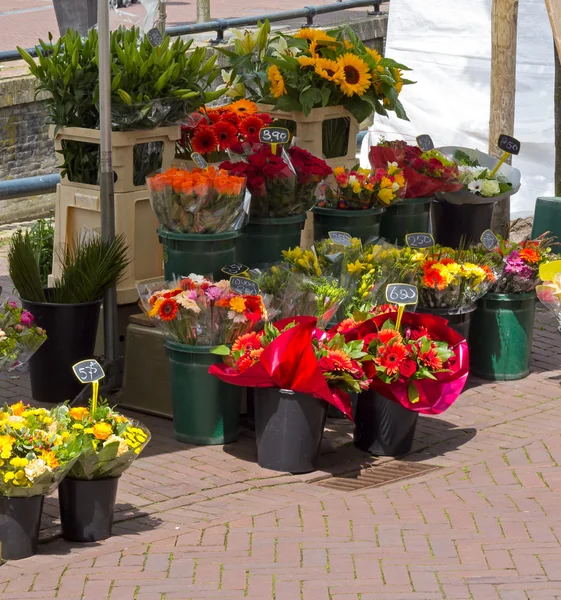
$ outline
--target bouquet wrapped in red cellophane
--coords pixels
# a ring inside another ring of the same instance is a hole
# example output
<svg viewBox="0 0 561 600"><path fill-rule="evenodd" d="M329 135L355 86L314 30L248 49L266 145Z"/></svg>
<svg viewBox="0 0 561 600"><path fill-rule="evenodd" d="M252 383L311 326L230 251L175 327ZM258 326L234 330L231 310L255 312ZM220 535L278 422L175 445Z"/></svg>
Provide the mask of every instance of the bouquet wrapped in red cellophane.
<svg viewBox="0 0 561 600"><path fill-rule="evenodd" d="M467 342L461 335L449 327L445 319L431 315L405 312L402 318L400 332L395 329L397 313L386 313L364 322L344 333L346 341L363 340L363 349L368 355L368 359L363 362L365 373L371 381L370 388L383 396L400 404L410 410L426 414L438 414L448 409L460 394L467 380L469 369L469 356ZM335 335L338 329L334 328L328 335Z"/></svg>
<svg viewBox="0 0 561 600"><path fill-rule="evenodd" d="M446 157L436 149L424 152L416 146L410 146L404 141L384 141L370 148L369 155L370 162L373 169L387 168L388 164L394 163L401 169L407 183L405 198L429 197L438 192L454 192L461 189L462 185L459 181L459 174L458 165L452 160Z"/></svg>
<svg viewBox="0 0 561 600"><path fill-rule="evenodd" d="M334 406L352 419L352 412L348 392L368 389L369 382L360 363L366 354L362 349L363 344L359 340L346 342L342 335L327 337L324 331L317 328L317 319L313 317L295 317L281 320L273 324L267 324L264 331L241 336L234 343L225 364L211 366L208 372L227 383L247 387L271 387L290 390L319 398Z"/></svg>

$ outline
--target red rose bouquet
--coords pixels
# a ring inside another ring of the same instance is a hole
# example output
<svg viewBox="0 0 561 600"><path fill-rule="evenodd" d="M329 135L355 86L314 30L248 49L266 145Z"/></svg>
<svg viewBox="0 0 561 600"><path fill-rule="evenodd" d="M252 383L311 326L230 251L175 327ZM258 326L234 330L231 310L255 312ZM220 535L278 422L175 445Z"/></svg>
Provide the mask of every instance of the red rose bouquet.
<svg viewBox="0 0 561 600"><path fill-rule="evenodd" d="M407 185L406 198L430 197L437 192L454 192L462 188L459 178L458 165L437 150L432 150L424 152L416 146L410 146L404 141L383 141L369 149L369 158L372 169L387 168L388 164L392 163L402 169Z"/></svg>
<svg viewBox="0 0 561 600"><path fill-rule="evenodd" d="M337 335L327 338L324 332L316 328L317 320L312 317L296 317L266 325L264 332L242 336L235 341L225 363L221 365L211 365L209 373L230 384L249 387L274 387L310 395L328 402L352 418L352 414L348 392L368 389L369 382L360 363L366 354L362 349L362 341L346 342L343 336ZM224 353L226 349L220 348L217 353Z"/></svg>
<svg viewBox="0 0 561 600"><path fill-rule="evenodd" d="M371 388L385 397L401 404L407 409L427 414L438 414L446 410L460 394L467 380L469 369L469 356L467 343L460 334L448 327L445 319L430 315L404 312L400 331L395 330L397 313L386 313L364 322L344 334L346 341L361 340L363 344L363 351L369 355L363 362L364 371L371 380ZM336 334L335 328L328 335Z"/></svg>
<svg viewBox="0 0 561 600"><path fill-rule="evenodd" d="M333 172L330 166L323 160L316 157L307 151L296 146L294 146L288 149L288 154L297 175L297 182L295 196L295 205L304 207L304 210L309 210L315 203L317 186L326 179Z"/></svg>

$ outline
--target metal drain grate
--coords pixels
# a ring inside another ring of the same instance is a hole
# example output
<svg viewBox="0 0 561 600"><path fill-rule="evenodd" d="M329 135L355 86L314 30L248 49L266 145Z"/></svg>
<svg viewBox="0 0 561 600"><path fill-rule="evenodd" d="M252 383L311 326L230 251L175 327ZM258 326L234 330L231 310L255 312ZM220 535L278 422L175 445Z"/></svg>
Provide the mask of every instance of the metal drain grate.
<svg viewBox="0 0 561 600"><path fill-rule="evenodd" d="M352 491L367 488L381 486L401 480L418 476L441 468L442 467L431 465L425 465L402 461L393 461L363 470L362 471L330 478L317 482L316 485L342 491Z"/></svg>

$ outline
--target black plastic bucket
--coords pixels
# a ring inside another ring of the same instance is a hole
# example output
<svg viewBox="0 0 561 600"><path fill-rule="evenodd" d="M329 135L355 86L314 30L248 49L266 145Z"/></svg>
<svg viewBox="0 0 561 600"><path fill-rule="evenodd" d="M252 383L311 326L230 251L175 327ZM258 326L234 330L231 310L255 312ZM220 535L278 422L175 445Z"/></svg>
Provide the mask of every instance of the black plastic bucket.
<svg viewBox="0 0 561 600"><path fill-rule="evenodd" d="M400 404L384 397L372 390L358 394L358 401L355 416L354 443L357 448L376 456L398 456L406 454L412 450L418 417L418 413L407 409Z"/></svg>
<svg viewBox="0 0 561 600"><path fill-rule="evenodd" d="M448 326L460 334L464 339L469 340L472 313L473 314L477 307L477 304L472 304L461 309L441 308L437 308L417 307L417 313L425 313L439 316L448 320Z"/></svg>
<svg viewBox="0 0 561 600"><path fill-rule="evenodd" d="M58 403L73 399L82 391L83 386L76 378L71 367L80 361L93 357L97 333L100 310L102 300L80 304L39 303L22 300L22 306L35 317L35 323L46 331L48 338L29 361L32 398L38 402Z"/></svg>
<svg viewBox="0 0 561 600"><path fill-rule="evenodd" d="M104 540L110 537L113 521L119 477L89 480L80 480L67 477L61 482L58 490L62 533L64 540L75 542L92 542Z"/></svg>
<svg viewBox="0 0 561 600"><path fill-rule="evenodd" d="M258 464L262 467L277 471L292 473L305 473L315 471L327 412L327 402L311 396L277 388L254 388L255 426L258 457Z"/></svg>
<svg viewBox="0 0 561 600"><path fill-rule="evenodd" d="M26 558L36 554L44 499L43 495L24 498L0 496L0 525L1 559L6 560L14 560Z"/></svg>
<svg viewBox="0 0 561 600"><path fill-rule="evenodd" d="M491 228L494 202L470 204L453 204L443 201L436 201L431 204L432 231L436 243L447 247L458 248L462 243L466 246L478 244L481 236L484 231Z"/></svg>

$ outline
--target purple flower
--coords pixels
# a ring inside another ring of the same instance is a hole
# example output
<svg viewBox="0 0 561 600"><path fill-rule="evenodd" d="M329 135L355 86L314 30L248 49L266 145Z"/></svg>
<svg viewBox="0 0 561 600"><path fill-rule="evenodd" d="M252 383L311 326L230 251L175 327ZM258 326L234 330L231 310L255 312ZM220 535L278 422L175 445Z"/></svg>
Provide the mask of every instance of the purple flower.
<svg viewBox="0 0 561 600"><path fill-rule="evenodd" d="M34 319L33 315L29 312L25 310L22 313L20 320L22 324L26 326L26 327L30 327Z"/></svg>
<svg viewBox="0 0 561 600"><path fill-rule="evenodd" d="M9 307L14 308L14 309L17 308L17 304L15 302L11 301L9 302L8 303Z"/></svg>
<svg viewBox="0 0 561 600"><path fill-rule="evenodd" d="M195 290L190 290L188 293L187 297L191 300L196 300L197 298L197 291Z"/></svg>
<svg viewBox="0 0 561 600"><path fill-rule="evenodd" d="M207 288L205 292L206 296L212 301L214 301L220 298L223 294L222 290L219 288L215 286L210 286L212 287Z"/></svg>

